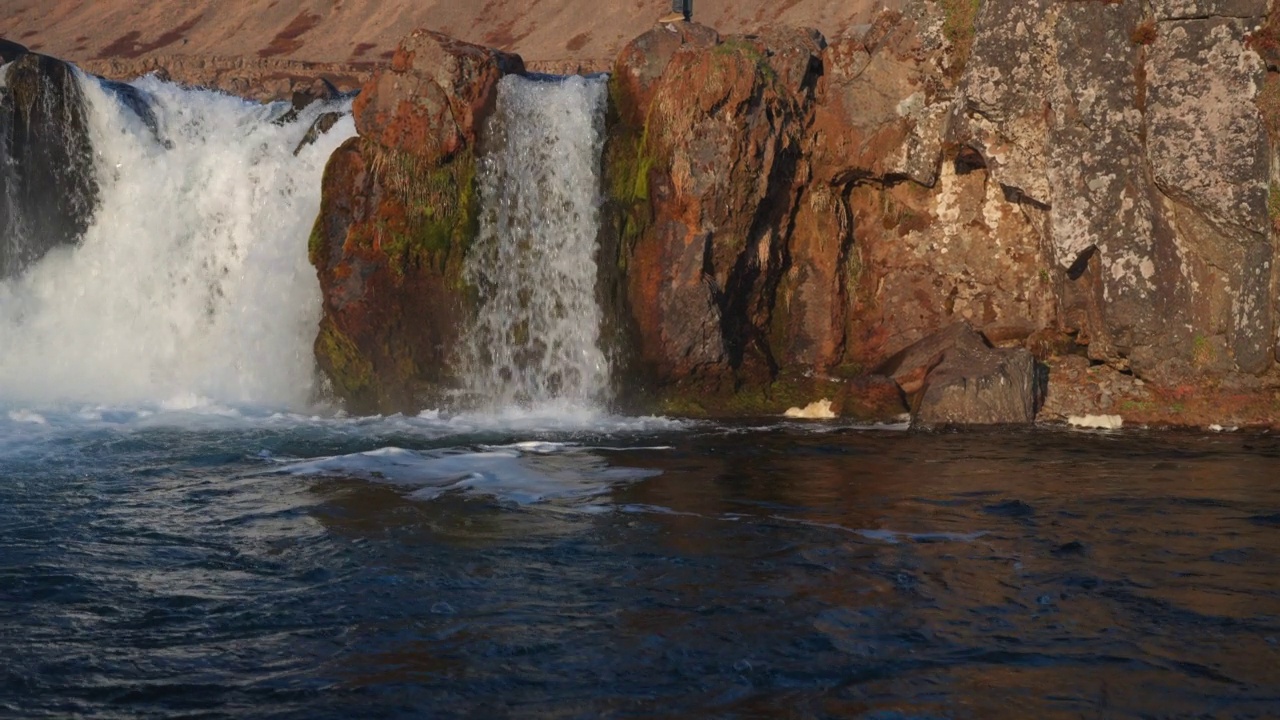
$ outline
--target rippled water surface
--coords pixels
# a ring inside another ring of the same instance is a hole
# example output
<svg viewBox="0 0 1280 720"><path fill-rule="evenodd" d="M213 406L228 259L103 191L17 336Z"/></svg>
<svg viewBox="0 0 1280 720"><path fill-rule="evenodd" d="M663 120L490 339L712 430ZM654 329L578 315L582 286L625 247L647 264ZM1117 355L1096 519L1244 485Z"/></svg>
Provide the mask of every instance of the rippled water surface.
<svg viewBox="0 0 1280 720"><path fill-rule="evenodd" d="M1280 440L1266 436L1042 431L939 434L817 426L731 427L650 420L585 422L590 431L516 421L499 428L455 419L323 420L94 412L55 416L20 412L0 420L0 717L476 717L1259 718L1280 716Z"/></svg>

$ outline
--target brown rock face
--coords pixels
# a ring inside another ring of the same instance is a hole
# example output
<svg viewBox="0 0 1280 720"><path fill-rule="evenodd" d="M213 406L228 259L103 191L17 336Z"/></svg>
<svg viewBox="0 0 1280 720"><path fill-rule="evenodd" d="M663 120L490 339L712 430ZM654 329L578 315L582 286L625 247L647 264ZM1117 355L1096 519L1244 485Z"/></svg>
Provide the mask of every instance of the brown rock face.
<svg viewBox="0 0 1280 720"><path fill-rule="evenodd" d="M1020 341L1054 321L1054 289L1044 269L1049 263L1036 221L991 180L987 161L976 149L951 142L956 92L943 39L930 33L942 23L937 6L920 3L901 13L885 13L861 33L833 41L822 55L823 67L808 146L814 179L807 192L792 238L791 269L781 297L790 302L791 362L844 371L873 367L905 346L958 320L967 321L998 341Z"/></svg>
<svg viewBox="0 0 1280 720"><path fill-rule="evenodd" d="M1258 30L1266 4L1250 0L1116 1L984 0L973 19L946 2L909 1L828 44L814 31L780 28L753 36L727 36L694 24L661 25L632 42L614 65L605 163L608 200L601 243L602 291L629 389L651 390L673 410L751 414L827 399L852 413L884 414L912 395L920 423L1026 423L1035 413L1040 381L1034 359L1079 352L1123 377L1165 387L1212 385L1262 392L1276 384L1275 226L1280 215L1271 132L1280 128L1280 79L1266 74L1280 21ZM378 408L448 382L448 348L468 303L456 276L474 217L470 191L479 129L497 81L517 60L428 33L415 33L387 71L372 80L355 108L362 139L336 156L325 189L339 219L320 223L313 249L326 284L326 320L317 349L334 382ZM903 368L889 368L885 360L951 326L977 337ZM392 317L431 307L433 328L395 329ZM893 381L866 373L879 366Z"/></svg>
<svg viewBox="0 0 1280 720"><path fill-rule="evenodd" d="M700 24L680 22L658 26L634 39L623 48L614 66L615 97L619 118L623 123L639 127L644 125L657 83L662 78L673 55L685 45L700 48L714 47L721 40L715 30Z"/></svg>
<svg viewBox="0 0 1280 720"><path fill-rule="evenodd" d="M453 350L470 303L461 276L462 259L478 228L475 195L475 155L486 114L493 106L497 82L504 73L521 70L521 59L421 30L407 38L391 67L369 80L354 108L359 136L336 151L325 171L321 212L311 238L311 261L317 268L324 299L324 312L316 345L316 357L336 394L355 412L416 411L440 401L454 381Z"/></svg>
<svg viewBox="0 0 1280 720"><path fill-rule="evenodd" d="M875 23L829 45L813 31L786 29L709 44L711 35L657 29L621 55L613 87L616 118L607 165L614 201L623 208L621 255L634 342L650 383L691 392L744 392L804 375L839 380L859 376L905 346L961 318L1002 341L1020 341L1053 322L1054 288L1041 270L1049 264L1038 227L988 176L982 154L945 141L954 105L943 43L923 30L939 23L935 6L924 4L906 13L883 13Z"/></svg>
<svg viewBox="0 0 1280 720"><path fill-rule="evenodd" d="M663 384L697 378L714 384L739 378L763 383L777 374L778 360L769 339L773 297L786 266L786 244L800 191L807 178L801 145L823 40L813 31L780 31L761 37L734 37L713 45L714 34L686 29L680 34L659 27L639 44L670 51L670 58L651 90L645 79L653 77L655 58L638 51L624 51L616 71L615 106L625 110L612 140L611 185L623 187L621 202L642 202L644 213L633 221L622 249L627 296L637 330L638 353L647 370ZM629 125L628 119L645 118L642 126ZM670 32L668 40L654 33Z"/></svg>
<svg viewBox="0 0 1280 720"><path fill-rule="evenodd" d="M496 85L504 74L524 72L523 61L517 56L459 41L436 32L419 29L403 40L392 59L390 67L380 71L371 79L352 107L358 133L386 148L407 153L428 164L448 161L457 153L475 146L485 118L491 113L496 95Z"/></svg>
<svg viewBox="0 0 1280 720"><path fill-rule="evenodd" d="M1088 348L1089 356L1150 379L1169 383L1201 375L1257 374L1272 367L1273 310L1269 302L1273 245L1266 228L1269 145L1256 104L1265 64L1244 45L1247 33L1260 22L1264 4L1252 1L1166 0L1146 8L1140 3L1059 3L1048 0L992 0L981 5L972 55L961 83L951 141L980 152L993 180L1018 202L1042 236L1051 256L1051 278L1058 289L1059 326Z"/></svg>

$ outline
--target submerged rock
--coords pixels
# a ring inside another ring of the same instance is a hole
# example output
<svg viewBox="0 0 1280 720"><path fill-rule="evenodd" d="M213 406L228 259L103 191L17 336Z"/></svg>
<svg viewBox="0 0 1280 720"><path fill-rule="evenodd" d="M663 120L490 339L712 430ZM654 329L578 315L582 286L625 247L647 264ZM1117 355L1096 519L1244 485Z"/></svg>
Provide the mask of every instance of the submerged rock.
<svg viewBox="0 0 1280 720"><path fill-rule="evenodd" d="M34 53L17 53L16 59L4 66L3 87L0 91L0 279L19 275L53 248L76 243L88 227L98 202L98 190L87 126L85 102L74 67L57 59Z"/></svg>

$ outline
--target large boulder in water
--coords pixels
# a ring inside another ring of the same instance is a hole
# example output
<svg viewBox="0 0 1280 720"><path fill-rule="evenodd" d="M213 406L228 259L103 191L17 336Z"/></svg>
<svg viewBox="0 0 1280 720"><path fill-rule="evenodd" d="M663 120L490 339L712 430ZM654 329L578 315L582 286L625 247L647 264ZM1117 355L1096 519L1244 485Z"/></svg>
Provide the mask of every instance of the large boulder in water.
<svg viewBox="0 0 1280 720"><path fill-rule="evenodd" d="M18 275L53 248L76 243L88 227L97 203L98 191L87 125L85 102L74 67L57 59L34 53L18 52L12 44L4 45L5 57L15 59L4 66L0 97L0 279Z"/></svg>
<svg viewBox="0 0 1280 720"><path fill-rule="evenodd" d="M310 259L317 269L323 295L323 314L315 347L316 358L336 397L354 412L416 411L441 401L456 383L455 352L469 300L461 275L463 259L479 228L475 184L477 146L486 118L494 106L499 78L524 69L520 57L464 43L434 32L418 30L402 42L391 65L374 76L362 90L353 110L359 136L348 141L331 157L324 176L321 211L310 241Z"/></svg>

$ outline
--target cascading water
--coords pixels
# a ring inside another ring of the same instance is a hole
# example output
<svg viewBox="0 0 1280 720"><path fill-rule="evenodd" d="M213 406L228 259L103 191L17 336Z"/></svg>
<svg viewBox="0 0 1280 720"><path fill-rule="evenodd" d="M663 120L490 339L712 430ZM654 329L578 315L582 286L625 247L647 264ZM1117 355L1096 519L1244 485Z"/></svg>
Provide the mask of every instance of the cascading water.
<svg viewBox="0 0 1280 720"><path fill-rule="evenodd" d="M601 202L601 157L607 86L603 78L572 77L550 81L508 75L500 82L496 108L487 127L487 151L477 168L481 212L479 237L469 251L464 268L465 278L478 292L480 307L463 347L468 390L497 408L595 407L607 400L609 368L599 344L602 313L596 295L597 268L595 255Z"/></svg>
<svg viewBox="0 0 1280 720"><path fill-rule="evenodd" d="M206 399L224 403L297 408L310 402L314 370L311 348L320 307L319 283L307 261L306 241L319 208L321 176L326 160L339 143L355 131L348 117L312 145L295 150L313 118L326 108L313 104L296 122L279 125L270 122L281 110L209 91L190 90L146 77L135 84L151 100L153 128L96 80L81 76L99 191L97 210L79 245L56 248L20 276L0 283L0 399L19 402L194 403Z"/></svg>

